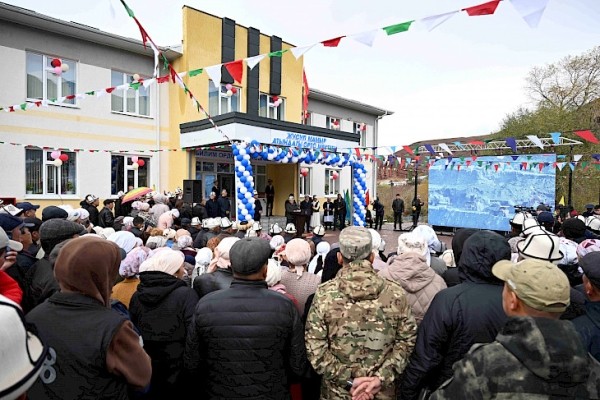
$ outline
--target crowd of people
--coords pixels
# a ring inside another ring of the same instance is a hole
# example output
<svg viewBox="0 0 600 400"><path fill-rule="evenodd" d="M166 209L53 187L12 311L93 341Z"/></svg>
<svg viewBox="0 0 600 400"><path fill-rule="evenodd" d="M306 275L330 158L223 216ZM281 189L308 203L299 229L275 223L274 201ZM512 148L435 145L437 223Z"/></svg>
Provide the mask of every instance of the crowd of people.
<svg viewBox="0 0 600 400"><path fill-rule="evenodd" d="M459 229L448 250L430 226L421 225L399 236L396 247L386 254L386 243L376 229L343 225L335 244L325 240L325 225L311 226L313 234L301 236L291 220L283 229L275 223L264 233L260 221L232 221L228 215L207 213L208 207L184 203L174 195L153 194L131 203L108 200L98 212L99 198L88 194L80 207L46 206L38 219L39 206L29 203L0 206L0 397L8 399L154 399L195 397L210 399L387 399L600 398L600 212L558 219L541 208L535 215L520 211L512 219L508 237L487 230ZM307 196L305 210L314 209L314 200Z"/></svg>

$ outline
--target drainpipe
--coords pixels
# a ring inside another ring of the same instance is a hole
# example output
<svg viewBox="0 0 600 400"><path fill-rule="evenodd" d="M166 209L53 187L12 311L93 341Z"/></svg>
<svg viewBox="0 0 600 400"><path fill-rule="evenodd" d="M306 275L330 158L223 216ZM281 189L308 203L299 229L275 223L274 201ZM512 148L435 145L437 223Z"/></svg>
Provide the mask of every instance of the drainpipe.
<svg viewBox="0 0 600 400"><path fill-rule="evenodd" d="M377 155L378 141L378 130L379 132L378 126L379 120L388 115L387 109L383 115L377 116L375 121L374 132L374 146L375 148L374 153L375 157ZM378 165L376 161L372 169L373 194L372 199L377 199L377 171Z"/></svg>
<svg viewBox="0 0 600 400"><path fill-rule="evenodd" d="M155 132L156 146L156 150L160 150L160 85L157 83L155 83L155 96L156 100L155 105ZM154 152L156 169L155 181L156 187L156 191L160 190L161 173L160 162L160 152L156 151L158 152ZM159 69L157 66L156 76L159 77Z"/></svg>

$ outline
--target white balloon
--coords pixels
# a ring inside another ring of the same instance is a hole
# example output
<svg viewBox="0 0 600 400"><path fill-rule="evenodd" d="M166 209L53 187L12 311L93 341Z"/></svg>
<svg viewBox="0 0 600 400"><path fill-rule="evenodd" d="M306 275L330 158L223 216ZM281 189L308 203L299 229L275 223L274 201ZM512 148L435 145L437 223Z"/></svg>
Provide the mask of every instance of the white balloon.
<svg viewBox="0 0 600 400"><path fill-rule="evenodd" d="M245 160L250 160L250 158L251 158L249 154L246 154L243 156Z"/></svg>
<svg viewBox="0 0 600 400"><path fill-rule="evenodd" d="M245 194L247 192L247 188L244 186L243 185L240 189L240 193Z"/></svg>
<svg viewBox="0 0 600 400"><path fill-rule="evenodd" d="M247 152L245 148L241 148L239 151L239 154L243 156L247 154Z"/></svg>
<svg viewBox="0 0 600 400"><path fill-rule="evenodd" d="M289 158L285 157L281 159L281 163L288 163L288 159Z"/></svg>
<svg viewBox="0 0 600 400"><path fill-rule="evenodd" d="M253 182L254 178L253 180L253 176L248 176L247 179L247 181Z"/></svg>
<svg viewBox="0 0 600 400"><path fill-rule="evenodd" d="M53 162L54 166L57 167L61 167L63 165L63 161L59 159L55 159ZM135 165L137 165L136 163Z"/></svg>
<svg viewBox="0 0 600 400"><path fill-rule="evenodd" d="M275 154L273 153L268 153L267 158L270 162L271 161L275 158Z"/></svg>
<svg viewBox="0 0 600 400"><path fill-rule="evenodd" d="M250 172L246 170L243 172L243 176L248 177L250 176Z"/></svg>
<svg viewBox="0 0 600 400"><path fill-rule="evenodd" d="M292 163L297 163L298 161L298 157L292 157L291 160Z"/></svg>
<svg viewBox="0 0 600 400"><path fill-rule="evenodd" d="M248 215L245 215L245 220L247 221L251 221L252 218L250 214L246 214Z"/></svg>
<svg viewBox="0 0 600 400"><path fill-rule="evenodd" d="M256 200L254 199L256 198L252 197L248 199L248 201L250 204L254 204Z"/></svg>
<svg viewBox="0 0 600 400"><path fill-rule="evenodd" d="M245 216L248 214L248 210L244 208L243 210L242 208L241 214Z"/></svg>
<svg viewBox="0 0 600 400"><path fill-rule="evenodd" d="M253 195L248 190L244 195L245 198L248 199L252 198Z"/></svg>
<svg viewBox="0 0 600 400"><path fill-rule="evenodd" d="M246 171L246 169L243 165L239 165L237 168L239 172L240 171L242 172Z"/></svg>

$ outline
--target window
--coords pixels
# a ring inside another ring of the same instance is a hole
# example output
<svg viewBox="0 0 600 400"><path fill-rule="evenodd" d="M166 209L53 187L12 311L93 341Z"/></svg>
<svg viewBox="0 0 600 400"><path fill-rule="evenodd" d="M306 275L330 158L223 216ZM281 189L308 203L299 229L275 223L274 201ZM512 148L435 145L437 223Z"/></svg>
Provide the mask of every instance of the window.
<svg viewBox="0 0 600 400"><path fill-rule="evenodd" d="M211 116L215 116L232 112L240 111L241 88L235 87L235 92L230 96L226 95L228 91L225 84L220 84L220 90L214 85L213 81L209 80L209 112Z"/></svg>
<svg viewBox="0 0 600 400"><path fill-rule="evenodd" d="M52 62L55 57L48 56L27 52L26 57L27 91L27 98L31 100L41 100L58 99L76 94L76 78L77 62L64 59L60 59L62 65L66 65L68 70L59 74L55 73ZM62 100L61 104L75 104L75 98Z"/></svg>
<svg viewBox="0 0 600 400"><path fill-rule="evenodd" d="M137 90L130 88L126 90L114 90L111 94L111 110L114 112L147 116L150 116L150 95L149 90L140 84ZM135 81L133 75L113 70L111 73L111 86L115 87L123 85L129 85Z"/></svg>
<svg viewBox="0 0 600 400"><path fill-rule="evenodd" d="M326 169L325 172L325 195L335 195L340 192L339 191L339 177L338 175L338 180L333 178L334 174L339 175L339 172L339 171L331 169Z"/></svg>
<svg viewBox="0 0 600 400"><path fill-rule="evenodd" d="M77 189L76 172L76 152L61 152L61 155L65 155L69 158L61 164L60 168L54 165L55 160L51 157L52 150L30 149L26 149L26 194L47 195L75 194Z"/></svg>
<svg viewBox="0 0 600 400"><path fill-rule="evenodd" d="M111 160L111 194L115 195L120 191L128 192L130 187L150 187L150 181L149 172L151 159L148 157L138 157L138 160L144 160L144 165L139 167L136 171L133 166L132 155L112 155Z"/></svg>
<svg viewBox="0 0 600 400"><path fill-rule="evenodd" d="M285 120L285 99L277 96L271 96L260 92L259 99L259 116L264 117L280 120ZM275 106L276 98L281 101L279 106Z"/></svg>
<svg viewBox="0 0 600 400"><path fill-rule="evenodd" d="M360 136L360 147L365 147L367 146L366 141L366 124L354 122L353 125L353 132Z"/></svg>
<svg viewBox="0 0 600 400"><path fill-rule="evenodd" d="M331 129L340 130L341 126L341 120L342 119L338 118L327 116L326 119L326 127L327 129Z"/></svg>
<svg viewBox="0 0 600 400"><path fill-rule="evenodd" d="M308 169L308 173L305 178L301 173L299 181L299 192L302 196L307 194L312 196L312 192L311 179L310 180L312 169L310 168L306 168Z"/></svg>
<svg viewBox="0 0 600 400"><path fill-rule="evenodd" d="M267 184L266 175L266 166L264 165L256 165L253 176L254 176L255 188L256 191L260 193L264 194L264 188L265 190Z"/></svg>

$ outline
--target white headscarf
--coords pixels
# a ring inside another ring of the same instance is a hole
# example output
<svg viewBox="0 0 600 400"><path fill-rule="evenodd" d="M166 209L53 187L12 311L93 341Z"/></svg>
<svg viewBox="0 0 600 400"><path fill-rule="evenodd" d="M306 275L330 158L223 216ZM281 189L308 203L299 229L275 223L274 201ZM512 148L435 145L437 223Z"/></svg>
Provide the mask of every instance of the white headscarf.
<svg viewBox="0 0 600 400"><path fill-rule="evenodd" d="M177 239L177 244L180 250L182 250L191 246L193 242L193 240L191 236L186 236L181 236L178 238Z"/></svg>
<svg viewBox="0 0 600 400"><path fill-rule="evenodd" d="M139 269L140 273L144 272L157 271L166 273L170 275L174 275L182 268L184 261L184 255L180 252L168 249L168 250L161 251L145 261L141 264Z"/></svg>
<svg viewBox="0 0 600 400"><path fill-rule="evenodd" d="M133 225L133 217L128 216L123 218L123 224L126 230L132 227Z"/></svg>
<svg viewBox="0 0 600 400"><path fill-rule="evenodd" d="M151 250L146 247L139 247L134 249L133 249L121 263L119 273L121 276L126 278L133 277L139 274L139 269L141 264L149 258L155 254Z"/></svg>
<svg viewBox="0 0 600 400"><path fill-rule="evenodd" d="M194 270L192 274L192 288L193 286L193 280L198 276L202 275L207 272L208 268L213 256L212 251L208 247L204 247L198 251L195 257L196 262Z"/></svg>
<svg viewBox="0 0 600 400"><path fill-rule="evenodd" d="M268 287L272 287L281 281L281 268L279 264L273 259L268 259L268 266L266 280Z"/></svg>
<svg viewBox="0 0 600 400"><path fill-rule="evenodd" d="M107 227L109 228L105 228L98 234L105 239L107 239L116 232L115 231L113 228Z"/></svg>
<svg viewBox="0 0 600 400"><path fill-rule="evenodd" d="M147 239L146 246L152 249L155 249L163 247L166 245L167 240L165 237L161 236L154 236Z"/></svg>
<svg viewBox="0 0 600 400"><path fill-rule="evenodd" d="M121 231L111 234L107 239L115 243L127 253L128 253L137 245L137 241L135 236L131 232L125 231Z"/></svg>
<svg viewBox="0 0 600 400"><path fill-rule="evenodd" d="M308 272L315 273L319 258L322 258L322 263L324 266L325 259L331 248L330 244L326 241L322 241L317 244L316 249L316 254L311 261L308 268Z"/></svg>
<svg viewBox="0 0 600 400"><path fill-rule="evenodd" d="M280 235L276 235L271 239L270 244L270 246L272 250L277 250L277 248L285 243L285 239Z"/></svg>
<svg viewBox="0 0 600 400"><path fill-rule="evenodd" d="M214 251L215 256L211 262L210 266L212 271L213 267L225 268L229 268L231 263L230 264L229 252L232 246L241 239L234 237L226 237L218 244Z"/></svg>

